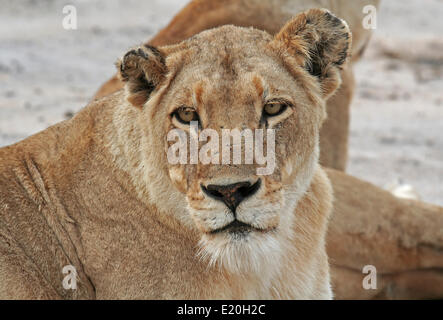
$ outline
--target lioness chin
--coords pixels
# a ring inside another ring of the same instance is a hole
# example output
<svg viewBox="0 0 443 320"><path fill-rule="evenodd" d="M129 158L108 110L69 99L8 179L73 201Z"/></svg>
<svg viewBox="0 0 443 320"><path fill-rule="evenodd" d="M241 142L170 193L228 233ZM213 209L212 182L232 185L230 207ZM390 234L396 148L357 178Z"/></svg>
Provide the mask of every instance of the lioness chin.
<svg viewBox="0 0 443 320"><path fill-rule="evenodd" d="M143 46L129 50L117 64L124 85L124 90L92 103L73 118L12 146L1 149L0 177L3 182L0 195L0 298L239 298L332 299L325 239L332 198L329 181L318 163L319 130L325 117L325 101L340 85L340 69L347 59L351 45L351 34L346 23L325 10L313 9L297 16L286 24L274 38L264 31L228 26L208 30L178 44L159 48ZM219 164L191 163L189 153L184 163L171 163L166 156L174 142L167 138L170 130L181 130L188 140L191 135L191 121L198 123L198 130L209 129L219 133L224 129L274 130L275 136L275 169L267 175L257 175L258 164ZM76 290L65 290L62 271L65 265L74 265L79 277Z"/></svg>

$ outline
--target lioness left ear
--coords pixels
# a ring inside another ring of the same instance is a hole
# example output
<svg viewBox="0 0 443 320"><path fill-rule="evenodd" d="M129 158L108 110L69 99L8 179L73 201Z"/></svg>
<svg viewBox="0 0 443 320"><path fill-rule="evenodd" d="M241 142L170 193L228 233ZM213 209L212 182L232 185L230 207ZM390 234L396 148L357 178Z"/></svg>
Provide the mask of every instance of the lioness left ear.
<svg viewBox="0 0 443 320"><path fill-rule="evenodd" d="M150 95L155 89L165 78L167 70L163 53L157 48L148 45L144 45L130 50L116 63L118 70L120 79L125 83L125 89L127 93L127 98L130 103L137 107L141 108L149 98Z"/></svg>
<svg viewBox="0 0 443 320"><path fill-rule="evenodd" d="M325 9L312 9L300 14L299 14L285 25L275 37L272 43L273 47L284 51L294 58L296 63L304 68L320 81L323 96L326 100L341 84L340 72L341 67L346 61L350 53L352 42L352 36L349 28L346 22L338 18Z"/></svg>

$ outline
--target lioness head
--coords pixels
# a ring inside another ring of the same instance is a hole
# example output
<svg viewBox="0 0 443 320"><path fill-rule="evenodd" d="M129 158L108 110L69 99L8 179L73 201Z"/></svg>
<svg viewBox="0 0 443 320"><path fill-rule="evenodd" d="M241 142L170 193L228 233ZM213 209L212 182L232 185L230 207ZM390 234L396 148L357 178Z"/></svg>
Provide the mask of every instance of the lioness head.
<svg viewBox="0 0 443 320"><path fill-rule="evenodd" d="M255 29L225 26L203 32L177 45L158 48L143 46L129 50L118 63L120 77L124 81L127 100L140 112L140 125L144 131L140 149L143 153L140 173L149 187L151 200L160 208L172 213L185 227L198 231L201 236L201 254L233 271L256 266L264 259L278 259L285 239L289 239L296 219L294 208L309 186L318 161L319 130L326 115L324 102L340 85L340 66L346 61L350 49L351 35L346 23L324 9L313 9L299 15L287 23L276 36ZM244 135L239 140L234 137L239 132ZM248 145L245 140L252 137Z"/></svg>

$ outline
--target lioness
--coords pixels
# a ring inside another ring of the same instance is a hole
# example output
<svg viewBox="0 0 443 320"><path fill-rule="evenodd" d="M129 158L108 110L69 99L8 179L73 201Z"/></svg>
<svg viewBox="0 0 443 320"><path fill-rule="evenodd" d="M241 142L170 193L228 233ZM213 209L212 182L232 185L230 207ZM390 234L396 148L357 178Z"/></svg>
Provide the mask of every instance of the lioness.
<svg viewBox="0 0 443 320"><path fill-rule="evenodd" d="M340 68L346 63L351 45L351 35L347 24L324 9L313 9L295 16L274 37L258 29L226 26L203 32L179 44L159 48L141 46L126 53L118 64L119 75L125 83L125 89L92 103L74 117L12 146L0 149L0 214L0 298L243 298L332 299L325 239L332 198L329 180L318 164L320 126L325 117L325 101L340 85ZM270 175L256 175L257 165L170 164L166 157L170 143L166 138L171 129L178 128L189 135L190 121L197 121L200 129L210 128L218 132L224 128L275 129L276 168ZM79 277L76 290L64 290L62 269L67 265L74 265Z"/></svg>

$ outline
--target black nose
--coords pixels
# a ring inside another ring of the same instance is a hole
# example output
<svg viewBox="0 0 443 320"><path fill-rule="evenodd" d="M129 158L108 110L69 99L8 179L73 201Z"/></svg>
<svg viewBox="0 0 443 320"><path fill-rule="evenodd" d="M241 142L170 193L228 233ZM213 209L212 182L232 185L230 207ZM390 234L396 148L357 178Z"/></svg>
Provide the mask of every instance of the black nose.
<svg viewBox="0 0 443 320"><path fill-rule="evenodd" d="M202 191L210 197L225 203L231 211L235 213L235 210L240 203L245 199L255 194L260 187L261 183L260 178L256 183L252 184L252 186L250 182L241 182L233 184L227 185L209 185L206 187L201 185Z"/></svg>

